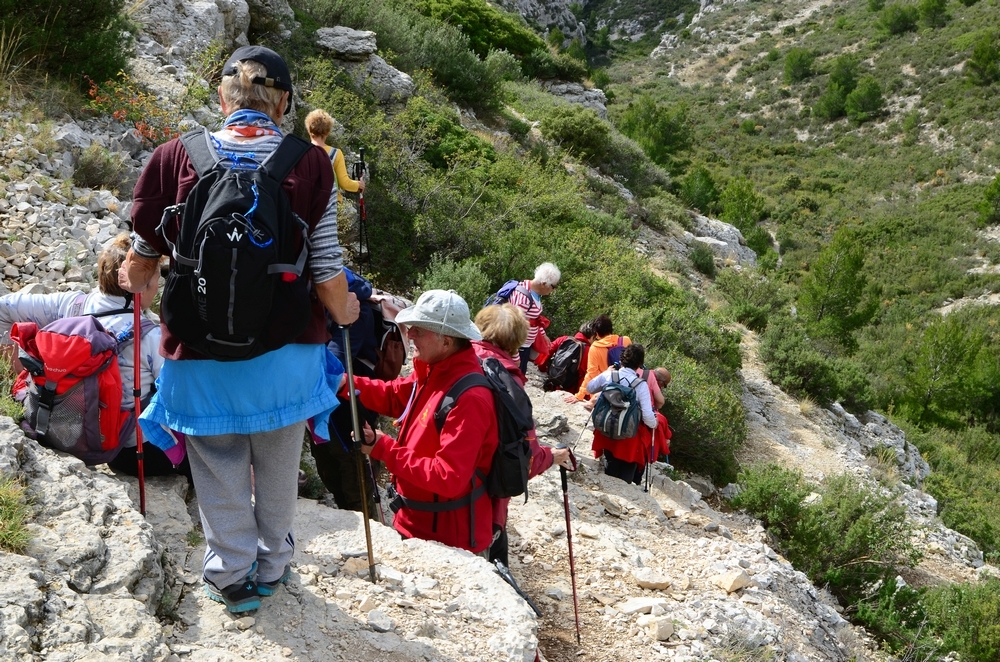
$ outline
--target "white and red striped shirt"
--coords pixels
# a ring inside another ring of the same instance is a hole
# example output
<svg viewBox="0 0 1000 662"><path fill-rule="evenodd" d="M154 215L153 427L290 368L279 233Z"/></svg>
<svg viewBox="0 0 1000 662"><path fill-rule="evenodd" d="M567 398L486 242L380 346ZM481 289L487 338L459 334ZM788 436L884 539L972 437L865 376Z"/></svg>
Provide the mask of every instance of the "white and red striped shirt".
<svg viewBox="0 0 1000 662"><path fill-rule="evenodd" d="M534 342L538 333L539 327L538 319L542 311L541 299L531 289L531 279L520 282L511 294L508 300L510 304L522 310L529 323L528 336L522 347L530 347Z"/></svg>

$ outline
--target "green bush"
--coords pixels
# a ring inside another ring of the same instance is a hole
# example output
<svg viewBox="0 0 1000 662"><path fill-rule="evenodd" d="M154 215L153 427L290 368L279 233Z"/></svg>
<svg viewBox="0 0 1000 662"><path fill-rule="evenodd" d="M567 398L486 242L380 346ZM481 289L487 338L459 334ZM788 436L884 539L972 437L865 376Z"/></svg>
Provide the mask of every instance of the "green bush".
<svg viewBox="0 0 1000 662"><path fill-rule="evenodd" d="M951 18L947 13L947 0L919 0L918 9L921 18L928 27L935 28L943 27Z"/></svg>
<svg viewBox="0 0 1000 662"><path fill-rule="evenodd" d="M786 83L795 83L806 79L813 75L812 66L815 60L815 54L807 49L799 48L792 48L786 53L784 68L784 79Z"/></svg>
<svg viewBox="0 0 1000 662"><path fill-rule="evenodd" d="M982 200L977 208L979 213L977 221L980 227L984 227L990 225L1000 224L1000 174L993 179L984 192Z"/></svg>
<svg viewBox="0 0 1000 662"><path fill-rule="evenodd" d="M541 122L540 128L544 137L561 145L582 159L597 161L606 155L610 146L610 129L607 123L600 119L594 111L577 105L565 105L554 108Z"/></svg>
<svg viewBox="0 0 1000 662"><path fill-rule="evenodd" d="M454 290L464 298L468 304L473 317L488 296L495 291L496 287L482 270L476 260L472 259L457 263L450 260L434 257L425 272L419 276L417 290L421 292L431 289L437 289Z"/></svg>
<svg viewBox="0 0 1000 662"><path fill-rule="evenodd" d="M714 257L714 252L705 244L698 242L690 254L690 258L693 265L698 271L710 278L715 278L716 274L716 269Z"/></svg>
<svg viewBox="0 0 1000 662"><path fill-rule="evenodd" d="M463 33L468 36L471 49L484 60L492 50L505 50L521 58L544 46L543 40L528 28L521 17L498 9L483 0L411 0L412 4L424 15L435 18L439 21L459 26Z"/></svg>
<svg viewBox="0 0 1000 662"><path fill-rule="evenodd" d="M0 550L14 554L24 554L32 537L25 524L30 515L30 511L24 486L13 476L5 475L0 477Z"/></svg>
<svg viewBox="0 0 1000 662"><path fill-rule="evenodd" d="M798 473L773 465L742 471L739 480L742 490L731 503L760 518L779 539L793 565L807 574L815 584L826 584L844 605L855 604L864 594L864 589L878 580L895 576L897 566L913 566L919 557L912 544L904 507L892 497L867 487L850 473L829 478L819 490L820 498L804 504L809 488Z"/></svg>
<svg viewBox="0 0 1000 662"><path fill-rule="evenodd" d="M937 635L941 637L945 650L960 652L962 660L969 660L973 662L990 662L1000 659L1000 580L990 577L981 582L973 584L953 584L928 589L923 599L923 605Z"/></svg>
<svg viewBox="0 0 1000 662"><path fill-rule="evenodd" d="M831 81L827 89L812 108L813 114L821 119L831 121L844 116L847 96L843 88Z"/></svg>
<svg viewBox="0 0 1000 662"><path fill-rule="evenodd" d="M916 30L919 11L917 7L913 5L904 5L895 3L885 7L882 11L876 25L883 33L893 36Z"/></svg>
<svg viewBox="0 0 1000 662"><path fill-rule="evenodd" d="M672 172L679 172L685 163L679 155L691 146L691 133L686 106L681 104L669 108L658 104L649 95L640 95L628 105L616 120L616 124L620 131L637 142L650 159Z"/></svg>
<svg viewBox="0 0 1000 662"><path fill-rule="evenodd" d="M726 269L717 277L715 285L726 297L733 317L754 331L761 332L765 330L770 316L782 310L788 303L788 295L782 283L756 270L748 269L737 270L733 269Z"/></svg>
<svg viewBox="0 0 1000 662"><path fill-rule="evenodd" d="M736 177L729 182L719 198L722 209L721 220L735 226L746 234L762 219L765 209L765 198L757 192L752 182L747 177Z"/></svg>
<svg viewBox="0 0 1000 662"><path fill-rule="evenodd" d="M8 34L16 27L22 34L22 55L26 60L31 59L44 71L61 77L72 78L82 84L83 76L104 80L115 76L127 66L131 45L127 32L128 22L124 12L129 3L124 0L48 0L44 2L25 2L17 0L0 0L0 32Z"/></svg>
<svg viewBox="0 0 1000 662"><path fill-rule="evenodd" d="M545 48L540 48L533 51L522 60L522 69L527 76L545 80L556 79L579 82L584 80L587 74L586 65L564 53L558 53L554 54Z"/></svg>
<svg viewBox="0 0 1000 662"><path fill-rule="evenodd" d="M687 172L681 181L680 196L692 208L706 214L714 213L717 209L717 204L720 194L713 178L709 170L703 166L698 165Z"/></svg>
<svg viewBox="0 0 1000 662"><path fill-rule="evenodd" d="M800 397L806 394L822 404L834 401L838 392L835 375L829 361L812 346L801 325L790 317L779 315L772 317L761 339L760 356L767 366L767 376L773 383L786 392Z"/></svg>
<svg viewBox="0 0 1000 662"><path fill-rule="evenodd" d="M994 32L987 32L980 36L974 44L972 53L966 64L966 74L973 83L980 86L988 86L995 82L1000 81L1000 36Z"/></svg>
<svg viewBox="0 0 1000 662"><path fill-rule="evenodd" d="M870 13L876 13L880 11L884 8L885 4L885 0L868 0L867 7Z"/></svg>
<svg viewBox="0 0 1000 662"><path fill-rule="evenodd" d="M871 76L865 76L859 81L857 86L845 99L844 110L849 119L861 123L874 119L882 114L885 103L882 93L881 87L875 78Z"/></svg>

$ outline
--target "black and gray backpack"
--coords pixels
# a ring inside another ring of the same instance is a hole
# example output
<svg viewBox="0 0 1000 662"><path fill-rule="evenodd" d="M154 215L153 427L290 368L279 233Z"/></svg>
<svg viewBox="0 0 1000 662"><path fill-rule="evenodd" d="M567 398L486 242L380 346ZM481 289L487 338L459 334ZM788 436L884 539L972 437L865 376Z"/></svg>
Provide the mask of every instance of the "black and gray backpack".
<svg viewBox="0 0 1000 662"><path fill-rule="evenodd" d="M305 270L308 247L308 225L293 212L282 183L312 145L294 134L285 136L276 150L260 163L244 158L220 158L213 147L211 134L204 128L185 133L180 139L199 178L184 202L167 208L157 232L170 247L173 266L165 284L161 305L162 319L171 333L189 347L211 359L223 361L247 360L287 344L306 330L311 314L307 276Z"/></svg>

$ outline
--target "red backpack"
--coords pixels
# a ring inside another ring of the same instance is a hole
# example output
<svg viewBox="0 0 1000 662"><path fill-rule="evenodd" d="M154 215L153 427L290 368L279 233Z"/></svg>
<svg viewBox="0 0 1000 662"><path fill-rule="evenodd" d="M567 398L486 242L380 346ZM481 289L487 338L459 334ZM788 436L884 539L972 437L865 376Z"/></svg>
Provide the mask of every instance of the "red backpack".
<svg viewBox="0 0 1000 662"><path fill-rule="evenodd" d="M10 335L19 348L19 359L25 368L13 387L14 395L25 406L25 419L21 426L30 437L51 448L72 454L90 465L108 462L116 456L122 444L135 431L134 411L121 409L123 386L118 363L118 346L131 339L133 334L117 339L92 315L84 315L57 320L40 329L34 322L13 324Z"/></svg>

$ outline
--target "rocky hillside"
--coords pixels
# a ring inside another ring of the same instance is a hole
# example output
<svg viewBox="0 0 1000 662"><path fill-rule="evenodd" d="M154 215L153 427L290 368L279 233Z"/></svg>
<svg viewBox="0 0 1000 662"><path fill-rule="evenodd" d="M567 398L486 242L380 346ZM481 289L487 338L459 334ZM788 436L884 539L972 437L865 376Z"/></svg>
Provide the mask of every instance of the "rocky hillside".
<svg viewBox="0 0 1000 662"><path fill-rule="evenodd" d="M709 481L659 468L649 492L605 477L590 454L585 411L537 388L540 378L533 371L530 391L544 442L573 445L582 463L569 485L571 530L567 532L558 473L553 470L532 482L529 502L510 506L511 570L543 614L539 618L479 557L424 541L401 541L387 526L372 527L379 583L368 583L362 522L357 516L305 498L299 501L292 580L255 613L237 618L203 595L200 573L204 544L198 530L197 499L182 478L147 480L147 517L139 516L137 481L52 452L25 438L11 419L0 419L0 471L23 478L32 499L31 545L24 556L0 552L0 659L21 660L401 660L533 660L536 649L547 660L867 660L881 657L865 632L847 623L833 597L784 560L759 522L729 510ZM96 251L127 224L128 196L75 187L69 182L82 150L94 141L127 157L123 182L133 181L149 154L125 127L111 121L27 123L14 107L0 115L5 138L0 167L13 176L0 197L0 266L4 289L89 290ZM898 428L873 412L859 419L839 409L806 408L774 387L763 375L753 333L744 332L743 399L750 431L741 461L779 461L817 479L848 471L873 484L890 474L908 510L925 560L903 580L915 585L964 580L992 571L972 541L940 525L933 499L917 489L928 468ZM163 95L180 94L187 80L189 54L210 35L245 41L249 15L242 1L211 4L148 1L139 16L146 22L135 70L155 82ZM697 217L686 235L664 235L643 226L636 247L664 272L697 241L712 247L720 264L752 264L755 258L736 229L706 217ZM582 637L577 645L567 553L569 532L574 544ZM370 51L343 59L361 76L381 68ZM326 33L337 54L353 49ZM188 120L213 117L205 108Z"/></svg>

